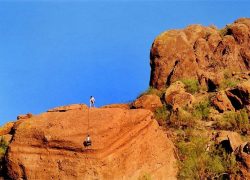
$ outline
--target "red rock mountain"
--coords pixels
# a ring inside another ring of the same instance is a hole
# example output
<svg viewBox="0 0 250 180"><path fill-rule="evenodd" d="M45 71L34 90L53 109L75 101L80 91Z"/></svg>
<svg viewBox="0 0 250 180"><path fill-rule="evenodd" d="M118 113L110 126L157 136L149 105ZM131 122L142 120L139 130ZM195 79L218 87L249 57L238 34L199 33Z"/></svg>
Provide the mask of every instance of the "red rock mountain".
<svg viewBox="0 0 250 180"><path fill-rule="evenodd" d="M89 109L82 105L75 105L56 108L42 114L18 120L14 125L11 131L13 137L8 149L6 159L9 179L63 179L67 180L72 179L137 179L148 174L156 179L175 179L176 175L176 170L173 144L159 127L157 123L153 118L152 112L148 110L138 109L129 110L118 108L93 108ZM83 143L87 133L91 135L93 144L90 148L85 148Z"/></svg>
<svg viewBox="0 0 250 180"><path fill-rule="evenodd" d="M179 79L186 78L192 78L199 79L200 84L204 86L209 86L208 89L218 85L223 78L224 73L228 71L244 72L250 69L250 18L242 18L220 30L213 26L207 27L199 25L192 25L182 30L172 30L164 32L156 38L152 45L150 57L151 72L150 85L158 89L164 88L166 86Z"/></svg>
<svg viewBox="0 0 250 180"><path fill-rule="evenodd" d="M166 104L172 107L172 115L178 115L178 111L182 106L191 107L204 96L209 96L209 92L192 94L186 91L183 83L176 80L188 78L198 79L200 85L211 91L219 85L227 72L244 73L249 80L250 60L250 19L242 18L220 30L213 27L204 27L200 25L192 25L182 30L171 30L163 33L156 38L152 46L150 57L151 72L150 85L154 87L150 90L158 93L147 93L141 96L130 105L126 104L117 104L107 105L100 108L89 108L83 104L77 104L53 108L44 113L37 115L28 114L18 116L17 121L6 125L0 129L0 137L9 143L5 156L4 169L8 179L27 179L31 180L44 179L61 179L65 180L78 179L102 179L106 180L127 179L147 179L149 175L152 179L167 180L177 179L178 164L176 159L175 148L171 140L167 137L167 132L162 130L155 119L153 112L160 108L166 111ZM229 88L216 93L211 100L211 104L215 107L213 112L218 116L227 111L233 112L245 108L250 115L250 80L233 88ZM250 153L246 154L240 150L237 135L231 135L233 150L238 148L238 154L244 154L239 157L245 158L245 164L249 165L247 172L250 168ZM83 143L88 133L92 140L92 146L86 148ZM222 140L229 137L228 132L224 132ZM179 125L176 130L180 130ZM0 174L2 170L0 165ZM201 121L203 125L205 121Z"/></svg>

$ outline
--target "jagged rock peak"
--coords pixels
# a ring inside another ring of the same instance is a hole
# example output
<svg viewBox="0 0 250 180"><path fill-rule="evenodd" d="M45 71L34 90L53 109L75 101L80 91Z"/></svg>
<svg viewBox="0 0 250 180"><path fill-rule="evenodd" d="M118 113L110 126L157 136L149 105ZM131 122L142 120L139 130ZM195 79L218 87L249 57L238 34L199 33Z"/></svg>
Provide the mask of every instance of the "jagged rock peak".
<svg viewBox="0 0 250 180"><path fill-rule="evenodd" d="M242 18L237 20L233 23L228 25L222 29L218 29L213 26L205 27L201 25L191 25L181 30L170 30L162 33L153 42L150 54L151 75L150 82L150 86L160 89L168 85L177 80L185 78L193 78L198 79L200 84L204 86L217 86L223 77L225 71L234 72L244 72L250 69L250 18Z"/></svg>

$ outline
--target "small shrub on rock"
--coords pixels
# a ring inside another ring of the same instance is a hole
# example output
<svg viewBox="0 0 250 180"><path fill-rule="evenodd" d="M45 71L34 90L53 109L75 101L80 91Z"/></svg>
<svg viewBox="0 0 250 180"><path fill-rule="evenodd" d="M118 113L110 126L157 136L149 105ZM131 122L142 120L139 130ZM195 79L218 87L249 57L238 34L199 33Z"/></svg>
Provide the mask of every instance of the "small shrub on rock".
<svg viewBox="0 0 250 180"><path fill-rule="evenodd" d="M236 86L240 81L239 80L229 79L224 79L224 80L221 85L221 89L231 88Z"/></svg>
<svg viewBox="0 0 250 180"><path fill-rule="evenodd" d="M217 147L211 142L207 136L198 131L196 133L194 130L188 133L190 135L185 138L181 137L176 144L177 146L179 158L180 170L178 174L178 179L221 179L225 175L228 177L237 176L239 172L239 166L236 161L236 158L234 154L228 154L222 147ZM210 144L210 146L207 145Z"/></svg>
<svg viewBox="0 0 250 180"><path fill-rule="evenodd" d="M4 157L6 153L7 147L8 149L8 144L2 137L1 135L0 140L0 176L3 172L1 171L3 171L4 159Z"/></svg>
<svg viewBox="0 0 250 180"><path fill-rule="evenodd" d="M236 85L240 83L240 80L238 79L234 79L236 78L232 77L232 73L230 71L226 70L224 72L224 79L220 85L220 89L224 90L223 89L235 87Z"/></svg>
<svg viewBox="0 0 250 180"><path fill-rule="evenodd" d="M163 105L163 106L156 109L154 113L156 119L161 126L166 124L167 120L168 118L169 120L170 115L170 111L168 106L167 105Z"/></svg>
<svg viewBox="0 0 250 180"><path fill-rule="evenodd" d="M169 120L169 125L172 127L177 128L181 128L185 129L187 128L194 127L196 124L197 119L189 112L183 109L179 108L178 111L174 112L171 113Z"/></svg>
<svg viewBox="0 0 250 180"><path fill-rule="evenodd" d="M2 158L4 156L8 146L8 144L1 136L0 139L0 158Z"/></svg>
<svg viewBox="0 0 250 180"><path fill-rule="evenodd" d="M153 94L159 96L161 98L163 95L165 91L165 89L159 90L155 88L150 86L146 91L140 94L137 98L138 98L144 95Z"/></svg>
<svg viewBox="0 0 250 180"><path fill-rule="evenodd" d="M148 173L144 173L143 175L138 178L138 180L151 180L152 179L150 174Z"/></svg>
<svg viewBox="0 0 250 180"><path fill-rule="evenodd" d="M225 112L222 116L222 117L218 119L216 124L217 126L217 128L221 129L234 131L238 131L242 132L250 129L249 119L248 118L248 114L246 110L244 109L243 109L236 112L232 111Z"/></svg>
<svg viewBox="0 0 250 180"><path fill-rule="evenodd" d="M199 83L197 79L184 79L180 80L185 84L185 87L187 91L188 92L192 94L193 94L199 91Z"/></svg>
<svg viewBox="0 0 250 180"><path fill-rule="evenodd" d="M193 112L194 116L195 116L200 119L204 120L208 119L210 111L210 109L211 105L209 100L204 100L206 101L202 101L195 105L194 108Z"/></svg>

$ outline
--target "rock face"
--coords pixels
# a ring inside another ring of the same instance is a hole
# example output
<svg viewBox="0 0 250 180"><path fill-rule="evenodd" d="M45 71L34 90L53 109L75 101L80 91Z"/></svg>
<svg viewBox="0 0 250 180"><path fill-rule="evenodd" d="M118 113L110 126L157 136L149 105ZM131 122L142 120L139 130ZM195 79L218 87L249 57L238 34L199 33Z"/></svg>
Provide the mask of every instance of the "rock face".
<svg viewBox="0 0 250 180"><path fill-rule="evenodd" d="M217 92L215 96L211 98L211 101L212 103L216 108L219 112L232 111L241 109L245 107L248 109L249 109L250 99L250 82L248 79L247 81L240 83L235 87L234 88L230 88L225 91L223 91Z"/></svg>
<svg viewBox="0 0 250 180"><path fill-rule="evenodd" d="M212 104L220 111L218 112L232 111L236 110L235 109L232 104L230 100L229 101L228 97L224 91L221 91L217 93L211 100Z"/></svg>
<svg viewBox="0 0 250 180"><path fill-rule="evenodd" d="M228 92L231 93L239 98L239 101L244 105L249 105L250 103L250 80L249 80L247 81L246 81L237 85L235 88L229 90Z"/></svg>
<svg viewBox="0 0 250 180"><path fill-rule="evenodd" d="M225 71L231 71L242 72L250 69L250 18L242 18L229 25L223 29L219 30L213 27L204 27L200 25L192 25L182 30L171 30L163 33L157 37L153 43L151 50L150 57L151 72L150 85L158 89L161 89L175 81L182 78L194 78L199 79L200 84L206 83L208 90L214 90L222 78Z"/></svg>
<svg viewBox="0 0 250 180"><path fill-rule="evenodd" d="M135 101L132 105L133 108L140 109L140 108L143 109L147 109L153 111L158 108L163 106L161 100L159 99L161 98L156 95L152 95L154 94L150 95L143 95L137 99Z"/></svg>
<svg viewBox="0 0 250 180"><path fill-rule="evenodd" d="M26 119L17 121L13 130L13 138L9 146L6 157L7 166L9 178L14 179L109 179L136 179L148 173L153 179L176 179L176 168L174 152L174 147L172 143L158 126L157 122L153 119L153 115L150 111L142 109L137 109L129 110L117 108L93 108L81 110L77 109L63 112L48 112ZM88 132L92 140L92 146L87 148L82 145ZM89 120L89 130L88 127L88 118Z"/></svg>

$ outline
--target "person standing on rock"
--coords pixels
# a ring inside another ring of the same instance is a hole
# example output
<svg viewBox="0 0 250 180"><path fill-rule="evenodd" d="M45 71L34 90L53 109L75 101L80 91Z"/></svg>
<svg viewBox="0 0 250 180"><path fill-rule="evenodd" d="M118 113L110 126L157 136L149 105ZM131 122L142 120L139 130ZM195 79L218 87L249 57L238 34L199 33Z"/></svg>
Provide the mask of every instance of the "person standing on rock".
<svg viewBox="0 0 250 180"><path fill-rule="evenodd" d="M90 96L90 107L96 107L94 106L95 100L96 99L92 96Z"/></svg>

